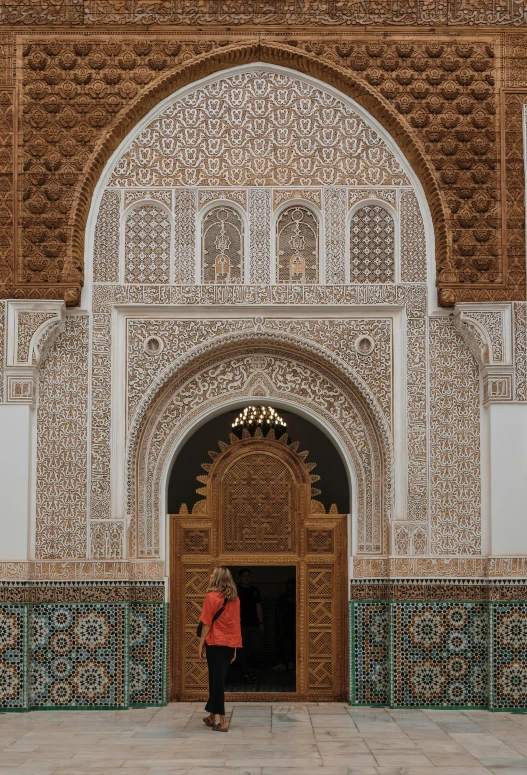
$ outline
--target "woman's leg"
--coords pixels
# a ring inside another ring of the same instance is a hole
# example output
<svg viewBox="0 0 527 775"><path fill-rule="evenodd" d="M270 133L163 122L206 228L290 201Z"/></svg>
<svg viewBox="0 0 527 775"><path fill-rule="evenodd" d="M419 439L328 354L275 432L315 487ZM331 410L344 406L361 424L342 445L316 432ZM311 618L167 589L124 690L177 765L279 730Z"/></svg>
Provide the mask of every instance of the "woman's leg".
<svg viewBox="0 0 527 775"><path fill-rule="evenodd" d="M223 707L223 712L219 711L218 712L220 716L220 728L223 729L227 728L225 713L225 686L227 674L234 655L234 649L227 647L219 647L225 650L224 651L221 656L221 663L220 667L221 673L221 686L220 690L221 694L221 703Z"/></svg>
<svg viewBox="0 0 527 775"><path fill-rule="evenodd" d="M234 650L228 646L207 646L207 661L209 668L209 682L210 690L209 700L204 708L212 715L215 714L222 716L221 726L225 727L225 681L231 660L234 655Z"/></svg>
<svg viewBox="0 0 527 775"><path fill-rule="evenodd" d="M206 709L211 715L216 714L220 715L220 728L226 728L225 711L225 681L231 660L234 655L234 649L224 646L207 646L207 659L209 668L210 694Z"/></svg>
<svg viewBox="0 0 527 775"><path fill-rule="evenodd" d="M212 709L213 705L214 685L213 680L214 673L215 655L214 647L206 646L206 656L208 668L208 674L209 696L205 709L205 710L209 712L209 720L213 723L215 723L215 713Z"/></svg>

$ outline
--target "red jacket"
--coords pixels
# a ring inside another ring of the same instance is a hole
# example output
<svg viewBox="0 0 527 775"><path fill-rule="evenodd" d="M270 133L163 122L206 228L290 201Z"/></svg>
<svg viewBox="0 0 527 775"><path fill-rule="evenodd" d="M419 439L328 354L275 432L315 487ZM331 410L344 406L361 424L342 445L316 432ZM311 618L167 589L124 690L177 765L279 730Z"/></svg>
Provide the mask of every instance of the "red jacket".
<svg viewBox="0 0 527 775"><path fill-rule="evenodd" d="M228 646L234 648L242 648L242 643L240 617L240 602L238 598L227 602L226 607L213 624L212 622L213 616L221 607L224 600L224 596L215 591L207 592L203 605L200 620L205 625L211 627L205 641L210 646Z"/></svg>

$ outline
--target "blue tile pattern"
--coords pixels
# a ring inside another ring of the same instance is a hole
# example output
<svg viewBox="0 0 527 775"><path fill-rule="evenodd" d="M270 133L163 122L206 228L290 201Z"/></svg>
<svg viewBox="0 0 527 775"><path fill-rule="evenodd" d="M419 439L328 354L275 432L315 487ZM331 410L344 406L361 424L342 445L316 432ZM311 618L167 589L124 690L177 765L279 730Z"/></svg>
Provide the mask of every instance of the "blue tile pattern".
<svg viewBox="0 0 527 775"><path fill-rule="evenodd" d="M486 707L488 703L488 628L487 624L488 608L487 603L415 602L392 602L392 624L391 628L393 663L393 686L391 702L392 707L434 707L443 708L462 707L467 708Z"/></svg>
<svg viewBox="0 0 527 775"><path fill-rule="evenodd" d="M32 606L30 617L30 706L37 708L63 707L74 708L112 708L127 707L127 606L123 603L43 603Z"/></svg>
<svg viewBox="0 0 527 775"><path fill-rule="evenodd" d="M527 711L527 601L507 602L496 600L401 600L402 590L394 590L400 597L396 600L353 600L350 605L350 702L354 705L385 705L393 707L464 708L489 708L494 710ZM512 589L505 589L504 594L510 594ZM459 597L468 592L460 590ZM520 588L517 596L524 595Z"/></svg>
<svg viewBox="0 0 527 775"><path fill-rule="evenodd" d="M23 605L0 604L0 708L7 710L23 710L27 708L27 607Z"/></svg>
<svg viewBox="0 0 527 775"><path fill-rule="evenodd" d="M130 612L129 659L130 705L161 705L166 703L165 674L165 643L166 619L164 603L132 603Z"/></svg>
<svg viewBox="0 0 527 775"><path fill-rule="evenodd" d="M0 710L124 708L133 705L164 705L167 700L166 615L164 582L124 582L118 581L70 582L0 582Z"/></svg>
<svg viewBox="0 0 527 775"><path fill-rule="evenodd" d="M514 711L519 710L525 710L527 706L527 603L503 603L492 604L492 663L493 669L492 696L492 703L493 709Z"/></svg>
<svg viewBox="0 0 527 775"><path fill-rule="evenodd" d="M351 663L350 667L352 679L351 698L352 704L379 705L383 706L390 703L389 668L389 603L382 602L356 603L352 604L351 617L351 642L350 647Z"/></svg>

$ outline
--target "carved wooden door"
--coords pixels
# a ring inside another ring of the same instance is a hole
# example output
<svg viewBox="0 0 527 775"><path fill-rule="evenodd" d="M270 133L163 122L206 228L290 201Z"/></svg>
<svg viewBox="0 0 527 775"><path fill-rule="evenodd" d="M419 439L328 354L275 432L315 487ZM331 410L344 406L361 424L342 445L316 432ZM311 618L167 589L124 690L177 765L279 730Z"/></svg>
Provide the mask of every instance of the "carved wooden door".
<svg viewBox="0 0 527 775"><path fill-rule="evenodd" d="M197 492L206 497L197 503L190 515L184 507L180 514L171 516L172 575L171 586L172 635L171 639L172 699L194 699L206 697L208 684L206 663L198 659L196 627L212 569L218 565L239 566L295 566L297 582L297 616L296 693L270 695L242 693L239 699L340 699L346 696L347 635L346 516L331 512L326 514L322 505L313 499L312 481L318 478L310 474L314 464L305 464L306 453L297 453L297 447L271 438L251 437L240 440L233 436L231 445L222 444L220 453L212 453L213 463L204 465L207 475L198 478L203 486Z"/></svg>

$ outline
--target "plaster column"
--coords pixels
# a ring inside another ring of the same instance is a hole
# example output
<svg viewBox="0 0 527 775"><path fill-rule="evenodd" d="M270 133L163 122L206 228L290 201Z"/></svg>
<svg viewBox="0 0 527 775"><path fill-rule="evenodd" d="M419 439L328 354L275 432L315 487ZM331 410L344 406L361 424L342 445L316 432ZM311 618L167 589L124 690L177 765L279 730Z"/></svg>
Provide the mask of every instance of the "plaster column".
<svg viewBox="0 0 527 775"><path fill-rule="evenodd" d="M34 301L8 300L6 314L7 331L5 363L0 365L4 366L5 376L4 382L6 403L0 405L0 534L2 538L0 545L0 561L27 561L33 559L34 548L35 480L36 452L36 411L39 368L49 349L64 327L65 304L61 301Z"/></svg>
<svg viewBox="0 0 527 775"><path fill-rule="evenodd" d="M0 561L26 561L31 559L31 532L32 440L33 409L28 405L0 404L0 534L2 538L0 549Z"/></svg>

